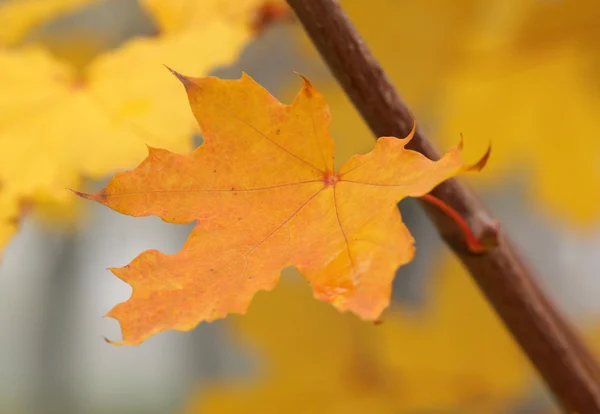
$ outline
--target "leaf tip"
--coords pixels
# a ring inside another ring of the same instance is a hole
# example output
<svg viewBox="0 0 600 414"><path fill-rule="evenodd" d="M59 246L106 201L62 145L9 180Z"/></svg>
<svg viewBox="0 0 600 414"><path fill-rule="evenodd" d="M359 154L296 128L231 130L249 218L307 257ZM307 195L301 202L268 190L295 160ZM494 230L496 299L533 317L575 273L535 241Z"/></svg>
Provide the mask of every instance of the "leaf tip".
<svg viewBox="0 0 600 414"><path fill-rule="evenodd" d="M72 189L68 189L78 196L85 199L98 202L102 204L106 202L107 200L107 196L104 191L104 190L99 191L95 193L91 194L80 192Z"/></svg>
<svg viewBox="0 0 600 414"><path fill-rule="evenodd" d="M183 85L186 89L192 86L193 82L190 77L184 75L178 72L166 65L164 65L167 70L169 70Z"/></svg>
<svg viewBox="0 0 600 414"><path fill-rule="evenodd" d="M147 149L148 152L148 156L152 156L154 154L158 152L158 149L146 143L145 145Z"/></svg>
<svg viewBox="0 0 600 414"><path fill-rule="evenodd" d="M104 318L109 318L117 321L121 329L122 335L122 340L118 341L115 341L103 336L103 339L109 344L114 346L135 345L139 345L143 340L139 341L131 340L123 329L123 322L118 314L118 305L104 315Z"/></svg>
<svg viewBox="0 0 600 414"><path fill-rule="evenodd" d="M293 73L300 77L302 79L303 83L301 91L309 97L311 97L313 93L314 89L314 88L311 82L304 76L295 70Z"/></svg>
<svg viewBox="0 0 600 414"><path fill-rule="evenodd" d="M129 283L124 279L123 272L130 266L128 265L127 265L123 267L115 267L107 268L113 275L127 283ZM105 316L113 317L110 313Z"/></svg>
<svg viewBox="0 0 600 414"><path fill-rule="evenodd" d="M76 195L82 198L90 200L94 200L96 199L94 194L90 194L77 191L70 188L68 188L66 189L72 192Z"/></svg>
<svg viewBox="0 0 600 414"><path fill-rule="evenodd" d="M304 84L311 86L312 86L311 82L303 75L297 71L293 71L294 74L298 76L303 79Z"/></svg>
<svg viewBox="0 0 600 414"><path fill-rule="evenodd" d="M107 338L108 337L103 337L104 341L109 344L113 346L121 346L125 344L123 341L113 341Z"/></svg>
<svg viewBox="0 0 600 414"><path fill-rule="evenodd" d="M411 140L414 136L416 132L417 124L416 120L417 119L413 118L413 124L411 130L408 135L404 138L406 141L407 142Z"/></svg>
<svg viewBox="0 0 600 414"><path fill-rule="evenodd" d="M379 136L376 141L378 144L381 140L381 145L398 145L399 142L402 147L404 147L413 139L417 129L417 124L416 119L413 118L413 123L411 129L408 134L404 137L396 136Z"/></svg>
<svg viewBox="0 0 600 414"><path fill-rule="evenodd" d="M242 82L248 82L252 84L255 84L260 86L247 72L243 71L241 72L241 76L239 80Z"/></svg>
<svg viewBox="0 0 600 414"><path fill-rule="evenodd" d="M467 166L466 170L469 171L479 172L480 171L486 166L491 154L491 149L492 147L491 142L488 145L487 149L483 156L475 163L471 165ZM461 140L460 148L462 148L462 137Z"/></svg>

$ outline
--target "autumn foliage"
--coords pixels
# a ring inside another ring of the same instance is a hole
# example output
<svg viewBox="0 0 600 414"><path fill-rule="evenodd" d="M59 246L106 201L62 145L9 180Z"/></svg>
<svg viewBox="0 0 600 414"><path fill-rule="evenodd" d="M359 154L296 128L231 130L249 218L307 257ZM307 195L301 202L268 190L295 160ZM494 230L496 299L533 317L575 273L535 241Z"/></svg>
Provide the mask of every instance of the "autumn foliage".
<svg viewBox="0 0 600 414"><path fill-rule="evenodd" d="M461 143L435 162L407 148L415 130L406 137L380 137L374 146L370 129L334 78L328 79L321 57L306 61L289 35L295 30L308 50L308 37L300 24L286 27L275 48L260 53L245 48L276 21L295 21L284 0L133 0L131 30L118 35L112 21L88 39L66 30L58 44L54 27L104 4L121 11L120 0L0 0L0 145L0 253L28 215L44 215L43 224L81 223L76 210L83 204L96 220L98 210L66 189L129 216L154 216L173 224L193 223L194 227L180 251L170 254L148 249L112 273L106 282L133 293L107 314L120 323L123 338L110 344L136 345L165 330L189 331L198 324L244 313L199 331L201 337L228 348L230 340L211 336L214 330L232 326L246 352L253 344L263 360L261 375L238 381L223 381L222 367L202 373L202 388L184 412L387 412L418 411L492 413L510 411L537 392L535 376L523 355L459 264L426 240L423 219L408 208L401 215L397 203L408 196L431 202L454 220L464 234L465 254L480 254L490 247L468 229L480 227L429 192L446 179L484 168L489 153L470 165L491 141L494 146L493 166L471 180L483 190L482 198L498 211L511 234L546 280L575 269L579 279L549 286L573 303L593 301L594 291L583 284L579 270L594 269L593 240L574 245L571 233L552 233L559 227L576 224L591 231L598 216L600 179L595 137L600 126L597 80L600 4L591 0L543 2L530 0L434 2L339 0L427 134L445 149L465 134L466 151ZM413 234L414 230L422 260L411 269L402 268L400 278L417 291L423 275L431 292L414 315L399 303L403 289L391 289L396 271L415 257ZM246 49L241 66L278 88L282 72L293 81L287 106L246 74L232 81L207 76L235 64ZM8 264L6 280L27 281L27 268ZM32 248L20 260L45 263ZM48 266L40 274L46 279L65 270ZM301 275L291 284L284 268L295 267ZM90 194L92 185L113 176L104 189ZM295 78L290 71L299 69L319 87L319 92L305 77ZM90 238L110 240L105 233L90 231ZM196 335L178 335L176 341L197 341ZM36 222L23 233L40 236ZM283 45L289 54L282 60L276 47ZM118 248L136 248L127 239ZM94 275L71 272L80 280ZM84 242L65 257L85 249ZM86 257L81 262L102 270ZM0 392L0 412L7 410ZM141 235L122 230L137 241ZM195 347L192 358L203 358ZM550 211L552 221L540 218Z"/></svg>
<svg viewBox="0 0 600 414"><path fill-rule="evenodd" d="M330 117L325 100L306 79L292 105L283 105L245 74L238 80L223 80L213 77L191 78L175 73L186 89L193 112L203 133L204 143L190 155L177 155L165 150L151 148L145 161L136 169L116 175L103 190L85 197L132 216L156 215L171 223L198 222L181 251L171 256L153 250L145 252L124 268L113 269L113 273L134 287L132 297L107 314L119 320L123 334L123 344L136 344L165 329L190 330L200 322L224 318L229 313L244 313L256 292L274 288L283 267L294 265L312 286L315 296L343 311L349 310L367 320L375 320L389 304L392 280L396 269L412 259L414 252L412 236L402 222L397 204L403 197L423 195L445 179L464 172L482 169L485 159L471 166L462 164L460 145L436 162L404 147L413 136L402 139L382 137L370 153L352 157L338 172L334 172L334 145L328 131Z"/></svg>

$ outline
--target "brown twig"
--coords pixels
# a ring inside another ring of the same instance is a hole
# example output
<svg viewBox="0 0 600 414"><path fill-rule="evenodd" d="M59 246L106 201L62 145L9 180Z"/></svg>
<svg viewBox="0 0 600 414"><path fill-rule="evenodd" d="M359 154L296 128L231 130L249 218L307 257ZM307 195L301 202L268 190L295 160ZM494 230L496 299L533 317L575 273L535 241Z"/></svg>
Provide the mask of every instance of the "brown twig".
<svg viewBox="0 0 600 414"><path fill-rule="evenodd" d="M600 391L598 366L569 324L541 290L532 274L519 257L509 241L501 233L497 223L470 190L457 180L452 179L438 186L432 193L461 214L484 243L496 245L483 254L475 255L466 250L463 234L453 221L437 209L424 205L442 237L460 259L559 401L565 411L583 414L600 413ZM406 136L412 127L413 117L378 63L336 0L287 0L326 62L376 136ZM439 154L418 129L411 143L412 148L433 159L439 159Z"/></svg>

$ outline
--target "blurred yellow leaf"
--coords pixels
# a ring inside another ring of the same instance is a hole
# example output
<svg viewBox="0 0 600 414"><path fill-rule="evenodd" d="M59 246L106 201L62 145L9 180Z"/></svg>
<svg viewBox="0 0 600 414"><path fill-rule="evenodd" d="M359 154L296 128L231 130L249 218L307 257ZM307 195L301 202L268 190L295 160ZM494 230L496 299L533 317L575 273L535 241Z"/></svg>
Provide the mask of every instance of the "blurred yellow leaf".
<svg viewBox="0 0 600 414"><path fill-rule="evenodd" d="M192 135L199 130L178 82L162 65L167 64L187 73L206 75L221 65L231 64L253 35L251 28L232 24L216 15L199 27L170 35L133 39L118 49L97 56L79 75L74 67L57 60L42 48L30 47L17 50L0 50L0 88L4 92L0 97L0 142L4 148L0 163L0 182L4 184L1 190L17 200L27 199L36 204L57 204L67 209L75 199L65 188L76 188L82 176L100 178L113 171L138 164L147 154L147 145L165 148L175 152L190 152L192 145Z"/></svg>
<svg viewBox="0 0 600 414"><path fill-rule="evenodd" d="M532 0L526 0L530 7L519 28L515 43L522 51L532 51L552 47L558 43L569 43L573 46L585 49L597 58L599 50L597 41L600 30L598 23L600 16L600 6L597 0L566 0L541 2Z"/></svg>
<svg viewBox="0 0 600 414"><path fill-rule="evenodd" d="M48 49L54 57L61 61L68 62L76 72L80 73L84 71L87 65L100 53L108 49L107 41L100 36L84 32L71 33L67 36L58 36L50 35L46 36L38 42L33 45Z"/></svg>
<svg viewBox="0 0 600 414"><path fill-rule="evenodd" d="M414 316L397 309L388 312L381 326L367 324L350 315L341 315L312 299L309 290L285 277L277 288L267 296L259 293L247 316L231 318L240 338L259 349L266 360L264 375L255 381L215 384L206 388L190 401L184 413L307 413L389 413L425 411L485 413L504 412L503 408L525 394L532 374L529 366L498 319L457 262L448 256L440 267L439 277L432 281L430 303L423 313Z"/></svg>
<svg viewBox="0 0 600 414"><path fill-rule="evenodd" d="M441 135L449 142L458 130L462 131L469 141L484 138L493 142L494 156L491 162L489 178L477 181L488 182L519 173L530 172L534 181L531 192L558 215L564 215L580 223L597 218L599 212L600 176L600 147L595 141L600 131L600 96L589 92L590 85L584 77L585 66L590 63L585 55L572 50L549 51L544 60L524 58L518 68L514 66L504 70L498 65L491 64L488 72L481 67L474 69L466 67L463 72L449 78Z"/></svg>
<svg viewBox="0 0 600 414"><path fill-rule="evenodd" d="M600 133L600 84L598 80L600 26L592 23L600 19L600 3L595 1L577 1L562 0L553 2L535 2L519 15L505 15L506 20L516 19L521 25L512 28L511 36L492 33L493 27L483 28L480 36L473 35L473 44L467 44L461 67L447 78L444 93L440 103L440 136L447 142L454 140L458 131L463 131L467 141L476 140L481 142L471 148L474 152L489 141L493 142L494 155L486 178L474 180L487 183L516 174L529 173L532 177L532 192L534 197L547 205L546 209L582 225L600 216L600 148L597 138ZM498 40L481 43L482 38Z"/></svg>
<svg viewBox="0 0 600 414"><path fill-rule="evenodd" d="M253 15L259 11L261 7L267 4L284 4L284 0L139 0L144 7L151 13L161 30L168 33L180 31L196 27L201 27L211 16L216 15L227 16L228 22L246 25L253 20Z"/></svg>
<svg viewBox="0 0 600 414"><path fill-rule="evenodd" d="M74 11L81 7L88 5L99 0L7 0L0 3L0 45L12 45L19 42L28 32L37 26L56 18L60 15Z"/></svg>

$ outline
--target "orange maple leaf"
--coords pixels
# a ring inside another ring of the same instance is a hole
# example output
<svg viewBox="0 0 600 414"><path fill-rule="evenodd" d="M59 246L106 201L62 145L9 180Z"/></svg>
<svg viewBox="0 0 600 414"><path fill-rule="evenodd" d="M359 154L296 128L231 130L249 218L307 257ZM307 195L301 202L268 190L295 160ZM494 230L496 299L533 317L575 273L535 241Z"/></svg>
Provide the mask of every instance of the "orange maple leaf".
<svg viewBox="0 0 600 414"><path fill-rule="evenodd" d="M484 161L468 167L461 162L461 144L435 163L417 152L404 149L414 132L404 139L388 137L379 138L373 152L352 157L338 172L334 172L334 145L328 131L330 116L325 100L306 79L292 104L285 106L244 73L239 80L222 80L214 77L190 78L176 73L186 89L193 112L203 132L204 143L189 155L178 155L165 150L150 148L148 157L136 169L117 174L103 190L91 195L79 194L122 213L134 216L155 215L170 223L198 222L182 249L177 254L164 254L155 250L144 251L127 266L110 270L133 287L132 297L107 313L121 323L124 344L137 344L154 334L167 329L190 330L202 321L211 321L233 313L245 313L253 296L259 291L273 289L284 266L294 265L311 284L317 298L331 303L341 311L349 310L367 320L376 320L389 303L395 269L411 260L414 254L413 238L403 223L396 203L403 198L421 196L446 179L462 172L482 169Z"/></svg>

